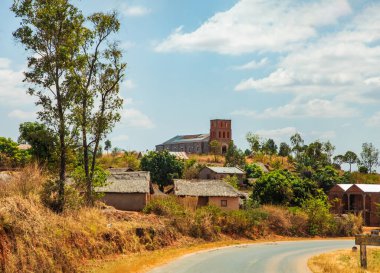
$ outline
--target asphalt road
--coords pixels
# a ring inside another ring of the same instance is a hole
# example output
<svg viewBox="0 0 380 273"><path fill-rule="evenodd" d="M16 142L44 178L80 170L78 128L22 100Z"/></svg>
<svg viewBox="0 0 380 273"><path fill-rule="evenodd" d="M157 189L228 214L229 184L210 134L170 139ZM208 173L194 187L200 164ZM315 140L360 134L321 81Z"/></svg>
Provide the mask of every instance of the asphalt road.
<svg viewBox="0 0 380 273"><path fill-rule="evenodd" d="M304 273L311 272L307 266L307 261L310 257L320 253L327 252L339 249L350 249L354 244L354 240L310 240L306 241L277 242L269 243L261 243L249 245L230 247L200 252L193 254L187 255L164 266L154 269L148 273L244 273L248 272L265 273Z"/></svg>

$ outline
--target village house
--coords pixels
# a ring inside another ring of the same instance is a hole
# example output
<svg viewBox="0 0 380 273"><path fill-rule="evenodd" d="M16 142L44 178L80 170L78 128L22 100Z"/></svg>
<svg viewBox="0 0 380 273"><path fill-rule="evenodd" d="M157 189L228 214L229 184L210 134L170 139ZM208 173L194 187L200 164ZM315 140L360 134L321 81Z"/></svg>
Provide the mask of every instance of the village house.
<svg viewBox="0 0 380 273"><path fill-rule="evenodd" d="M200 170L199 175L198 175L200 179L223 179L227 177L228 176L235 176L237 177L239 182L242 183L245 177L245 172L239 168L237 167L218 167L206 166Z"/></svg>
<svg viewBox="0 0 380 273"><path fill-rule="evenodd" d="M376 226L380 225L379 209L376 203L380 203L380 185L370 184L337 184L330 190L328 195L330 203L332 204L332 212L339 214L353 213L356 214L362 213L364 224L370 226Z"/></svg>
<svg viewBox="0 0 380 273"><path fill-rule="evenodd" d="M229 144L232 139L231 120L220 119L210 120L210 132L206 134L179 135L178 135L157 146L156 144L156 150L159 151L166 150L174 152L183 152L201 154L205 154L211 152L210 146L210 142L214 140L218 141L220 144L221 153L226 153Z"/></svg>
<svg viewBox="0 0 380 273"><path fill-rule="evenodd" d="M107 186L97 188L96 192L105 194L101 197L101 201L108 205L120 210L135 211L141 211L146 205L149 202L152 191L152 187L150 179L150 173L142 171L134 172L128 172L122 169L109 169L110 173L107 179Z"/></svg>
<svg viewBox="0 0 380 273"><path fill-rule="evenodd" d="M174 180L174 194L179 197L197 197L197 207L207 206L208 205L213 205L225 210L238 210L240 206L240 197L242 196L239 191L234 188L230 185L220 180L178 180Z"/></svg>

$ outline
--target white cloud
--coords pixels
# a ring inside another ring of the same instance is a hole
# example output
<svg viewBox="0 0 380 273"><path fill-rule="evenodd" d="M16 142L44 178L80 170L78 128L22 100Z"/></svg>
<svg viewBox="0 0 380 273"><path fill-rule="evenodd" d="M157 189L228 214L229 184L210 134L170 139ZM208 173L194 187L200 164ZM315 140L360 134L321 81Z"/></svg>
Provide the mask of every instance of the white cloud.
<svg viewBox="0 0 380 273"><path fill-rule="evenodd" d="M8 117L17 119L22 120L35 120L37 116L36 113L37 112L30 112L17 109L15 110L14 110L9 113L8 112Z"/></svg>
<svg viewBox="0 0 380 273"><path fill-rule="evenodd" d="M8 59L4 58L0 58L0 104L7 105L19 105L31 103L33 101L32 97L26 94L27 89L24 85L22 81L23 81L24 77L22 70L19 71L12 68L12 62Z"/></svg>
<svg viewBox="0 0 380 273"><path fill-rule="evenodd" d="M231 113L234 115L246 116L248 117L261 119L272 118L346 118L356 116L360 115L359 114L358 110L349 107L344 104L345 103L326 100L318 99L314 99L304 102L295 100L285 105L279 107L273 108L274 107L266 108L264 111L260 112L249 110L237 110Z"/></svg>
<svg viewBox="0 0 380 273"><path fill-rule="evenodd" d="M366 121L365 124L370 127L380 127L380 111L377 112Z"/></svg>
<svg viewBox="0 0 380 273"><path fill-rule="evenodd" d="M155 126L152 120L147 116L137 109L131 108L132 109L127 109L122 112L122 117L121 121L123 125L124 124L128 127L146 128L147 129L154 128Z"/></svg>
<svg viewBox="0 0 380 273"><path fill-rule="evenodd" d="M159 52L178 51L207 51L216 52L222 54L238 54L262 51L282 51L290 49L296 44L307 40L316 36L318 27L329 25L337 23L338 19L351 13L351 8L346 0L342 0L330 1L326 0L315 3L296 2L291 0L285 0L281 1L269 0L265 1L259 0L241 0L230 9L226 11L217 13L210 18L197 29L192 32L184 33L181 28L176 30L167 38L156 46L155 50Z"/></svg>
<svg viewBox="0 0 380 273"><path fill-rule="evenodd" d="M126 16L131 16L135 17L142 16L149 14L151 11L151 10L145 7L141 6L131 6L124 4L123 6L122 4L121 10L122 14L123 14Z"/></svg>
<svg viewBox="0 0 380 273"><path fill-rule="evenodd" d="M136 86L136 85L132 80L128 79L128 80L123 81L121 85L121 89L123 89L130 90L135 88Z"/></svg>
<svg viewBox="0 0 380 273"><path fill-rule="evenodd" d="M253 60L245 64L238 66L234 66L233 69L238 70L251 70L259 68L265 66L268 62L267 58L263 58L258 62L254 60Z"/></svg>
<svg viewBox="0 0 380 273"><path fill-rule="evenodd" d="M282 128L270 130L261 130L254 132L257 134L262 137L267 138L271 138L275 140L279 140L284 138L288 138L298 132L296 128L294 127L284 127L286 128Z"/></svg>

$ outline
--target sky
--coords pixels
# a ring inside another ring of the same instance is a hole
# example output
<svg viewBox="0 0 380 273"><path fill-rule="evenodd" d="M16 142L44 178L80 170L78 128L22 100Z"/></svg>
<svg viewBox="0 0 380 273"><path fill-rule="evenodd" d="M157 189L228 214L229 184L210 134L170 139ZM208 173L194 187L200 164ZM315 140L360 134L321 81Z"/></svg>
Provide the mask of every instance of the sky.
<svg viewBox="0 0 380 273"><path fill-rule="evenodd" d="M209 133L209 119L221 118L232 119L233 138L238 147L244 149L248 147L245 136L249 130L265 138L272 138L278 143L282 141L289 142L290 135L299 132L307 143L318 139L322 141L330 140L336 147L336 154L351 150L360 153L362 143L371 142L380 149L380 1L342 0L327 1L263 0L194 0L190 1L148 0L135 1L125 0L72 0L86 15L100 11L118 11L121 24L120 32L114 38L119 41L124 51L124 60L128 65L125 78L120 91L124 101L121 121L108 137L113 145L127 150L143 150L150 149L176 135L186 134ZM34 98L26 94L27 86L22 82L28 54L12 36L19 23L10 10L11 0L1 0L0 8L0 135L17 140L19 123L36 120Z"/></svg>

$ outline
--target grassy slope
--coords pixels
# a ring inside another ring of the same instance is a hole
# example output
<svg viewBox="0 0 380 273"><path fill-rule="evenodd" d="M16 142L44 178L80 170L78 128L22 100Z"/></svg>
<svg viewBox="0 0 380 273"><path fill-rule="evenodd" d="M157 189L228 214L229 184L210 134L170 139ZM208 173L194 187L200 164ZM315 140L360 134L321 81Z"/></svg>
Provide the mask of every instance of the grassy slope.
<svg viewBox="0 0 380 273"><path fill-rule="evenodd" d="M344 273L380 273L380 248L367 248L367 256L368 268L366 271L360 268L360 255L359 251L355 252L350 251L346 250L341 250L329 253L322 254L311 258L308 262L308 266L309 266L313 273L337 273L335 272Z"/></svg>

